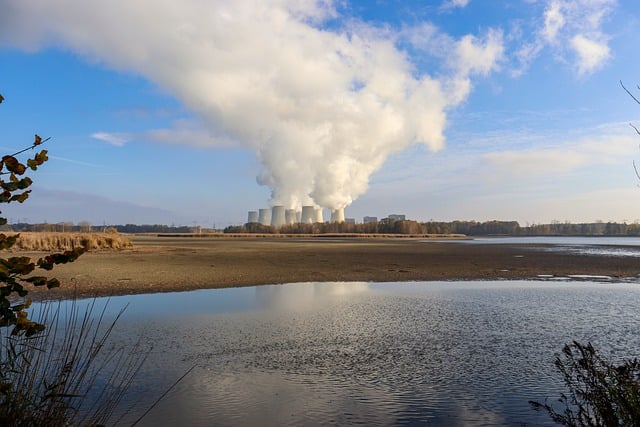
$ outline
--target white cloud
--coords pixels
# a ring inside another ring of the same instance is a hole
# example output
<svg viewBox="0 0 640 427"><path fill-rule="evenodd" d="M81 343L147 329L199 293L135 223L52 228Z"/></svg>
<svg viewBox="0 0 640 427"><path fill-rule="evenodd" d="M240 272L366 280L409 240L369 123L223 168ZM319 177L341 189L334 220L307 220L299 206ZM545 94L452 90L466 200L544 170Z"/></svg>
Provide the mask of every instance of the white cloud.
<svg viewBox="0 0 640 427"><path fill-rule="evenodd" d="M555 140L545 147L539 147L530 149L493 151L483 154L482 158L487 162L485 176L503 180L507 180L517 177L526 177L530 178L577 174L581 169L607 165L612 165L630 162L636 154L637 138L632 134L624 130L624 125L618 124L615 132L605 131L599 135L584 137L574 140Z"/></svg>
<svg viewBox="0 0 640 427"><path fill-rule="evenodd" d="M205 148L229 148L238 146L238 143L227 137L214 135L198 124L191 121L182 120L175 122L171 128L161 128L149 130L138 135L138 138L151 142L156 142Z"/></svg>
<svg viewBox="0 0 640 427"><path fill-rule="evenodd" d="M484 39L480 40L476 37L472 35L467 35L463 37L456 43L455 50L455 67L464 75L468 75L474 73L486 75L498 68L499 61L502 59L504 52L503 36L501 31L495 30L489 30Z"/></svg>
<svg viewBox="0 0 640 427"><path fill-rule="evenodd" d="M96 132L91 135L92 138L97 139L118 147L121 147L131 140L131 134L119 133Z"/></svg>
<svg viewBox="0 0 640 427"><path fill-rule="evenodd" d="M577 54L578 60L578 64L577 65L579 74L582 75L588 74L602 67L606 61L610 56L610 50L606 43L588 39L588 38L580 34L575 36L571 40L571 46Z"/></svg>
<svg viewBox="0 0 640 427"><path fill-rule="evenodd" d="M464 8L469 4L470 0L449 0L445 2L444 2L441 7L443 9Z"/></svg>
<svg viewBox="0 0 640 427"><path fill-rule="evenodd" d="M440 80L451 103L455 105L465 100L472 89L471 77L475 75L486 76L492 72L499 70L505 51L503 34L501 30L490 28L481 37L469 34L456 39L446 34L439 32L436 27L428 23L424 23L418 26L403 29L401 36L405 39L421 54L426 54L439 58L448 69Z"/></svg>
<svg viewBox="0 0 640 427"><path fill-rule="evenodd" d="M541 31L544 38L548 43L555 44L557 41L557 37L560 30L565 24L566 22L562 9L562 2L553 0L544 13L544 26Z"/></svg>
<svg viewBox="0 0 640 427"><path fill-rule="evenodd" d="M608 44L611 36L606 33L604 27L608 17L613 10L617 0L548 0L544 9L542 21L533 40L525 40L516 48L514 58L518 64L511 70L512 75L518 76L524 73L538 56L545 50L549 50L558 62L571 64L580 76L588 75L603 67L611 57Z"/></svg>

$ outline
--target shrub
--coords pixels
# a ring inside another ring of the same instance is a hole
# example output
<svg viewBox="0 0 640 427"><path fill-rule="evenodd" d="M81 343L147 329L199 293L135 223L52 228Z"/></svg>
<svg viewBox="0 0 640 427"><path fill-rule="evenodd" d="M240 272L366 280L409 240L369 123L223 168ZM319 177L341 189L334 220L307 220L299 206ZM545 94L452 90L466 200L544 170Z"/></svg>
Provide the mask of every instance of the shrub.
<svg viewBox="0 0 640 427"><path fill-rule="evenodd" d="M562 406L560 412L546 402L529 401L535 410L546 410L554 422L567 426L631 426L640 425L640 363L637 359L626 360L620 365L616 365L600 357L590 343L584 345L575 341L570 345L565 345L561 355L556 358L555 365L562 376L569 393L561 393L559 400Z"/></svg>

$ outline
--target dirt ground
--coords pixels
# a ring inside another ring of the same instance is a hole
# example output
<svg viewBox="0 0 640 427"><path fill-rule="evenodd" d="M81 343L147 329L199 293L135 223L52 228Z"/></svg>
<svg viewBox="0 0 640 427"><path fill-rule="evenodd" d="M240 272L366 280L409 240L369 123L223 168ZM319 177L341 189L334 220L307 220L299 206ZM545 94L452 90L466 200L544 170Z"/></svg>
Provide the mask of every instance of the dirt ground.
<svg viewBox="0 0 640 427"><path fill-rule="evenodd" d="M33 297L65 296L75 295L82 297L117 295L298 282L325 281L413 281L534 278L539 275L565 276L575 274L602 275L618 277L638 277L640 273L640 258L592 256L545 251L542 246L427 241L423 239L303 238L270 239L240 238L202 238L133 236L133 249L118 251L101 251L88 253L72 264L58 266L49 274L62 282L62 287L50 291L32 290Z"/></svg>

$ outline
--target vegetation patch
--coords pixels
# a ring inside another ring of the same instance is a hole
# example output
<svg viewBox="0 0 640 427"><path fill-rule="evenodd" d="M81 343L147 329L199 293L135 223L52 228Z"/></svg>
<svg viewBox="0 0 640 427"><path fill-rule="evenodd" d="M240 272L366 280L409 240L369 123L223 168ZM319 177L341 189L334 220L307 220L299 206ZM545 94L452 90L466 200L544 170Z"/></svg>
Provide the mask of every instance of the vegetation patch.
<svg viewBox="0 0 640 427"><path fill-rule="evenodd" d="M21 232L16 242L11 248L12 250L29 251L42 251L73 250L77 248L84 248L87 250L117 250L131 247L132 243L128 237L113 232L95 233L53 232Z"/></svg>

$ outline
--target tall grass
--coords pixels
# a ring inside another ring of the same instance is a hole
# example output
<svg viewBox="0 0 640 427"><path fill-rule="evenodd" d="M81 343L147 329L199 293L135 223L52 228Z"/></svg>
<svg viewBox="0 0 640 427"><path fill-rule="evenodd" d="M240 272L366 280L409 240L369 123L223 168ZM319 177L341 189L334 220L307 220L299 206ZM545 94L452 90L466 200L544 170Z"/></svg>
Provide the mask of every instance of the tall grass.
<svg viewBox="0 0 640 427"><path fill-rule="evenodd" d="M46 251L69 250L81 247L85 247L89 250L112 249L124 249L132 246L131 242L128 238L117 233L86 233L64 232L20 232L20 237L12 248L13 250L36 251Z"/></svg>
<svg viewBox="0 0 640 427"><path fill-rule="evenodd" d="M124 309L119 312L112 321L106 321L106 304L96 315L95 301L82 308L78 301L74 300L66 303L50 301L43 303L38 322L47 325L46 330L32 337L11 335L8 328L0 328L0 426L105 425L114 416L125 393L149 352L141 349L140 340L130 346L108 344L109 338Z"/></svg>

